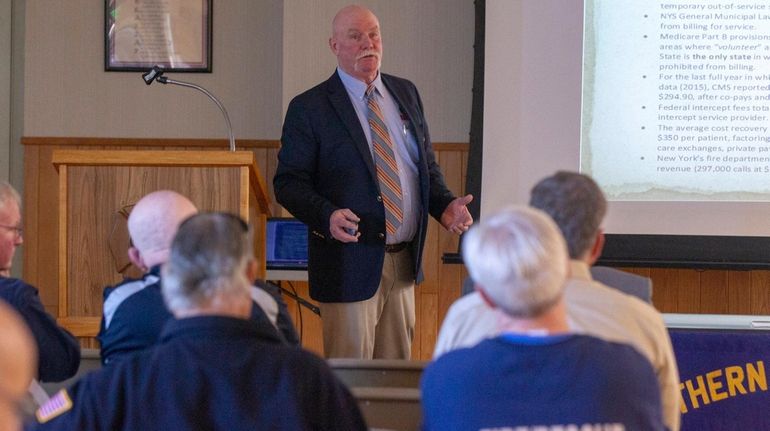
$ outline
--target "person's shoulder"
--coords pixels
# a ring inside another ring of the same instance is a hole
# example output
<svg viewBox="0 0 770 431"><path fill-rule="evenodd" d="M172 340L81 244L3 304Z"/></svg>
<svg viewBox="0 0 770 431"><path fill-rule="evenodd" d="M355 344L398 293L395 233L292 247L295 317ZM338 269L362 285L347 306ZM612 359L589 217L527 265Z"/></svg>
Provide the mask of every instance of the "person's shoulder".
<svg viewBox="0 0 770 431"><path fill-rule="evenodd" d="M9 289L17 290L20 289L35 291L38 290L33 286L21 279L16 278L4 277L0 277L0 289L4 290Z"/></svg>
<svg viewBox="0 0 770 431"><path fill-rule="evenodd" d="M271 295L275 297L280 295L280 287L273 283L262 279L258 279L254 282L254 286L267 292Z"/></svg>
<svg viewBox="0 0 770 431"><path fill-rule="evenodd" d="M611 312L615 314L623 312L630 313L625 317L640 317L646 320L650 320L663 324L662 316L653 306L637 297L628 294L594 280L590 281L569 279L566 290L565 289L566 300L568 304L580 304L585 305L591 303L600 308L611 311L604 306L610 303L612 307Z"/></svg>
<svg viewBox="0 0 770 431"><path fill-rule="evenodd" d="M649 376L656 382L655 372L651 364L644 355L631 345L622 342L606 340L595 336L584 334L573 334L572 357L578 358L579 352L583 352L585 357L599 364L599 368L609 374L618 375L630 374L636 376ZM606 358L613 358L608 362Z"/></svg>
<svg viewBox="0 0 770 431"><path fill-rule="evenodd" d="M160 297L160 278L156 275L149 273L140 278L128 278L115 285L105 287L103 293L103 299L106 304L108 301L115 301L122 302L127 298L138 292L146 292L151 295Z"/></svg>
<svg viewBox="0 0 770 431"><path fill-rule="evenodd" d="M604 293L612 297L615 302L625 307L635 315L640 317L647 321L653 321L662 326L664 326L663 318L660 312L655 309L652 305L635 296L625 293L599 282L594 282L605 289Z"/></svg>
<svg viewBox="0 0 770 431"><path fill-rule="evenodd" d="M429 375L461 375L463 370L468 369L477 370L485 357L493 357L499 354L501 345L496 338L492 338L483 340L472 346L458 348L444 353L428 365L424 372Z"/></svg>
<svg viewBox="0 0 770 431"><path fill-rule="evenodd" d="M386 84L403 86L409 88L416 88L413 82L406 78L401 77L394 75L382 73L382 78L386 83Z"/></svg>
<svg viewBox="0 0 770 431"><path fill-rule="evenodd" d="M450 307L447 315L453 315L462 316L469 312L479 312L488 310L481 296L478 292L472 292L456 300Z"/></svg>
<svg viewBox="0 0 770 431"><path fill-rule="evenodd" d="M38 424L45 424L53 429L78 429L85 413L102 417L108 409L103 407L121 404L117 398L123 397L125 385L115 384L121 377L119 370L115 367L104 367L86 374L69 387L63 388L50 397L48 402L42 405L35 413L35 419Z"/></svg>
<svg viewBox="0 0 770 431"><path fill-rule="evenodd" d="M25 302L29 301L29 299L37 294L38 290L33 286L20 279L12 278L0 277L0 299L2 299L14 306L18 306Z"/></svg>
<svg viewBox="0 0 770 431"><path fill-rule="evenodd" d="M652 289L652 280L648 277L620 270L615 268L595 265L590 268L591 277L607 286L614 288L622 292L640 299L647 303L651 303Z"/></svg>

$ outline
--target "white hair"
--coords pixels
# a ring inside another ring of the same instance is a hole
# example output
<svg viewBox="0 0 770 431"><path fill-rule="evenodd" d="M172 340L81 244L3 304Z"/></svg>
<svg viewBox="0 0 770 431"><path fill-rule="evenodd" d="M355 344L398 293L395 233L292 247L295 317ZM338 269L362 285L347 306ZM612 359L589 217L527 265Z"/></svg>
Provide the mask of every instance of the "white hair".
<svg viewBox="0 0 770 431"><path fill-rule="evenodd" d="M207 306L219 299L234 298L245 298L249 301L250 282L246 275L246 267L253 258L252 239L251 230L246 223L236 216L224 213L205 213L192 216L182 223L172 244L169 260L162 268L162 294L169 309L174 313Z"/></svg>
<svg viewBox="0 0 770 431"><path fill-rule="evenodd" d="M498 308L514 317L536 317L556 303L562 294L567 275L569 258L565 241L556 224L543 211L521 206L509 206L483 219L465 235L462 249L464 261L471 276Z"/></svg>
<svg viewBox="0 0 770 431"><path fill-rule="evenodd" d="M8 182L4 181L0 181L0 209L5 207L5 206L9 200L15 202L18 207L21 208L21 199L19 194Z"/></svg>

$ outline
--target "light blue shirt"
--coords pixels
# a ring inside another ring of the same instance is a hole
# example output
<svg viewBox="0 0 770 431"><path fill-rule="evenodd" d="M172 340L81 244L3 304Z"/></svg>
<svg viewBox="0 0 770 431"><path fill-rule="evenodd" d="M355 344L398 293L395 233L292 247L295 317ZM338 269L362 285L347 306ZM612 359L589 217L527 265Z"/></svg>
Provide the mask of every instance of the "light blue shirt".
<svg viewBox="0 0 770 431"><path fill-rule="evenodd" d="M419 220L420 201L418 180L419 176L417 165L419 158L416 140L408 118L400 110L396 101L388 91L381 79L380 73L373 82L376 89L375 98L383 113L388 131L394 146L395 157L399 168L399 175L401 183L403 203L403 217L402 224L393 235L387 234L386 244L394 244L412 240L416 233ZM337 68L338 73L347 91L367 140L373 161L374 156L370 129L367 116L368 108L365 96L367 84L357 79Z"/></svg>

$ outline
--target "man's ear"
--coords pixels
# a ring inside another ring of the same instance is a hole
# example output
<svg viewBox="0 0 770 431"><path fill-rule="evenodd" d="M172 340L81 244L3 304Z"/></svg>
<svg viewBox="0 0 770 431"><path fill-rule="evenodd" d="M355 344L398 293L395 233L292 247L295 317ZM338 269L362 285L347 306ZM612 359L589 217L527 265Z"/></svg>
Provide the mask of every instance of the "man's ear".
<svg viewBox="0 0 770 431"><path fill-rule="evenodd" d="M128 257L132 264L138 268L143 272L146 272L148 269L144 263L141 253L138 249L132 246L127 250Z"/></svg>
<svg viewBox="0 0 770 431"><path fill-rule="evenodd" d="M337 55L336 42L335 38L334 37L330 37L328 41L329 48L330 48L333 54Z"/></svg>
<svg viewBox="0 0 770 431"><path fill-rule="evenodd" d="M595 240L590 252L590 258L589 265L593 265L597 261L601 255L605 244L605 237L604 232L602 228L600 228L597 233Z"/></svg>
<svg viewBox="0 0 770 431"><path fill-rule="evenodd" d="M251 259L246 266L246 275L250 283L254 283L258 278L258 271L259 267L258 263L256 259Z"/></svg>

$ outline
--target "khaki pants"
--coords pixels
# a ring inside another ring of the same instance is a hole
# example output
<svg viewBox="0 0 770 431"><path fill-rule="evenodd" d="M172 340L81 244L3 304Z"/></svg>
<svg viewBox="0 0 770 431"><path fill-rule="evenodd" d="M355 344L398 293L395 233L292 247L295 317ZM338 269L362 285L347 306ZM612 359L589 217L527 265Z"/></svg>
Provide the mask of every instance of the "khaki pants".
<svg viewBox="0 0 770 431"><path fill-rule="evenodd" d="M378 289L372 298L363 301L347 303L320 303L323 331L324 353L327 358L392 359L410 359L415 322L414 275L412 253L408 248L396 253L385 253L383 272Z"/></svg>

